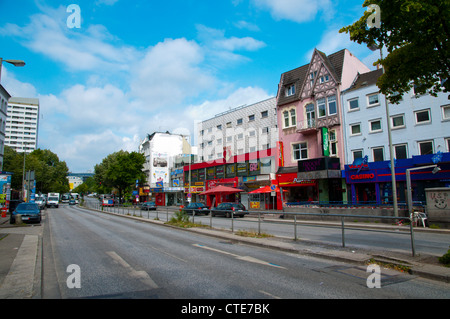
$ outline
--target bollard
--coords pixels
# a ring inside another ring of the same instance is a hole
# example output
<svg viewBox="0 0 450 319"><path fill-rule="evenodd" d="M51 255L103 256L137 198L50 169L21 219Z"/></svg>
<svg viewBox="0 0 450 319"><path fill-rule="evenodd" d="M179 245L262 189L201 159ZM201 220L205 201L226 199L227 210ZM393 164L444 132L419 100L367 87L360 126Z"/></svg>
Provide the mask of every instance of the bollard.
<svg viewBox="0 0 450 319"><path fill-rule="evenodd" d="M17 214L15 218L15 223L16 225L20 225L24 222L22 220L22 216L21 214Z"/></svg>

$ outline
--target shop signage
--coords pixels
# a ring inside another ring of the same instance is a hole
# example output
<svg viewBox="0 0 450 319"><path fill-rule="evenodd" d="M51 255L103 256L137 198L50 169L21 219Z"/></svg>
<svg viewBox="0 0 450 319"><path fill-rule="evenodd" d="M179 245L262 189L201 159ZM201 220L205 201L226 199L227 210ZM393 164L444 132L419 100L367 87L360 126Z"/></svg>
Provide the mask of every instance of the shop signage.
<svg viewBox="0 0 450 319"><path fill-rule="evenodd" d="M327 157L330 155L329 148L329 139L328 128L324 127L322 127L322 132L323 150L323 154L326 158Z"/></svg>
<svg viewBox="0 0 450 319"><path fill-rule="evenodd" d="M340 168L340 162L339 158L327 157L323 157L325 158L319 158L308 160L298 161L298 172L308 172L324 170L339 170Z"/></svg>
<svg viewBox="0 0 450 319"><path fill-rule="evenodd" d="M353 180L373 180L375 178L375 174L373 173L366 173L364 174L360 174L350 175L350 179Z"/></svg>

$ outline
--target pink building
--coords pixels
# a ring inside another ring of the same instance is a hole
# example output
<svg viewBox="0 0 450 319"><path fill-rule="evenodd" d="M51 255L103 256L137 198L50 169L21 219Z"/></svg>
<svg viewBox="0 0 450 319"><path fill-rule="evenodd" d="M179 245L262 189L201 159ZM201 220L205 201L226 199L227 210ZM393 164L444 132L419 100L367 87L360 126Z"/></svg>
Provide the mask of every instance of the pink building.
<svg viewBox="0 0 450 319"><path fill-rule="evenodd" d="M283 202L330 201L341 201L347 199L345 179L340 175L345 165L341 104L341 92L350 87L357 74L371 70L346 49L327 55L315 48L310 63L293 70L286 72L281 75L277 97L277 107L280 148L283 152L283 165L278 168L277 179L279 186L287 191Z"/></svg>

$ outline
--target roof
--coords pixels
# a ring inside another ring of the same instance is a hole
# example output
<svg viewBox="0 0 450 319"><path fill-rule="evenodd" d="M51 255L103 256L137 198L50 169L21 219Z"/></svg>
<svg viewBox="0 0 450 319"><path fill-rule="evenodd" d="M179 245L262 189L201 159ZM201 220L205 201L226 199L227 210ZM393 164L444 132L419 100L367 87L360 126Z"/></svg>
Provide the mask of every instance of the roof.
<svg viewBox="0 0 450 319"><path fill-rule="evenodd" d="M285 94L279 94L278 101L278 105L283 105L298 100L301 93L300 91L306 78L309 69L310 63L309 63L300 67L284 73L281 76L280 84L280 88L290 85L295 84L295 94L291 96L285 96ZM327 56L326 54L316 49L315 51L322 56L324 63L330 72L333 73L333 77L338 81L341 81L344 60L345 54L346 49L343 49Z"/></svg>
<svg viewBox="0 0 450 319"><path fill-rule="evenodd" d="M9 103L16 104L33 105L39 105L39 99L37 98L30 98L16 97L12 97L9 99Z"/></svg>
<svg viewBox="0 0 450 319"><path fill-rule="evenodd" d="M359 74L349 89L345 90L347 92L358 89L364 87L373 86L371 85L376 85L378 79L383 73L383 69L379 69L365 73Z"/></svg>

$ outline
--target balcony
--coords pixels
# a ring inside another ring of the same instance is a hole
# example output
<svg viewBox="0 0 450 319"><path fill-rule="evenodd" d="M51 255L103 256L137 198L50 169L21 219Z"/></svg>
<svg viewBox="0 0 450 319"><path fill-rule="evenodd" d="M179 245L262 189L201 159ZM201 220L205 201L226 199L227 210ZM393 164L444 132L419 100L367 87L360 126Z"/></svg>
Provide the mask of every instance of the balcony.
<svg viewBox="0 0 450 319"><path fill-rule="evenodd" d="M305 134L312 134L317 132L318 130L317 123L316 119L308 119L310 120L305 120L297 122L297 132Z"/></svg>

